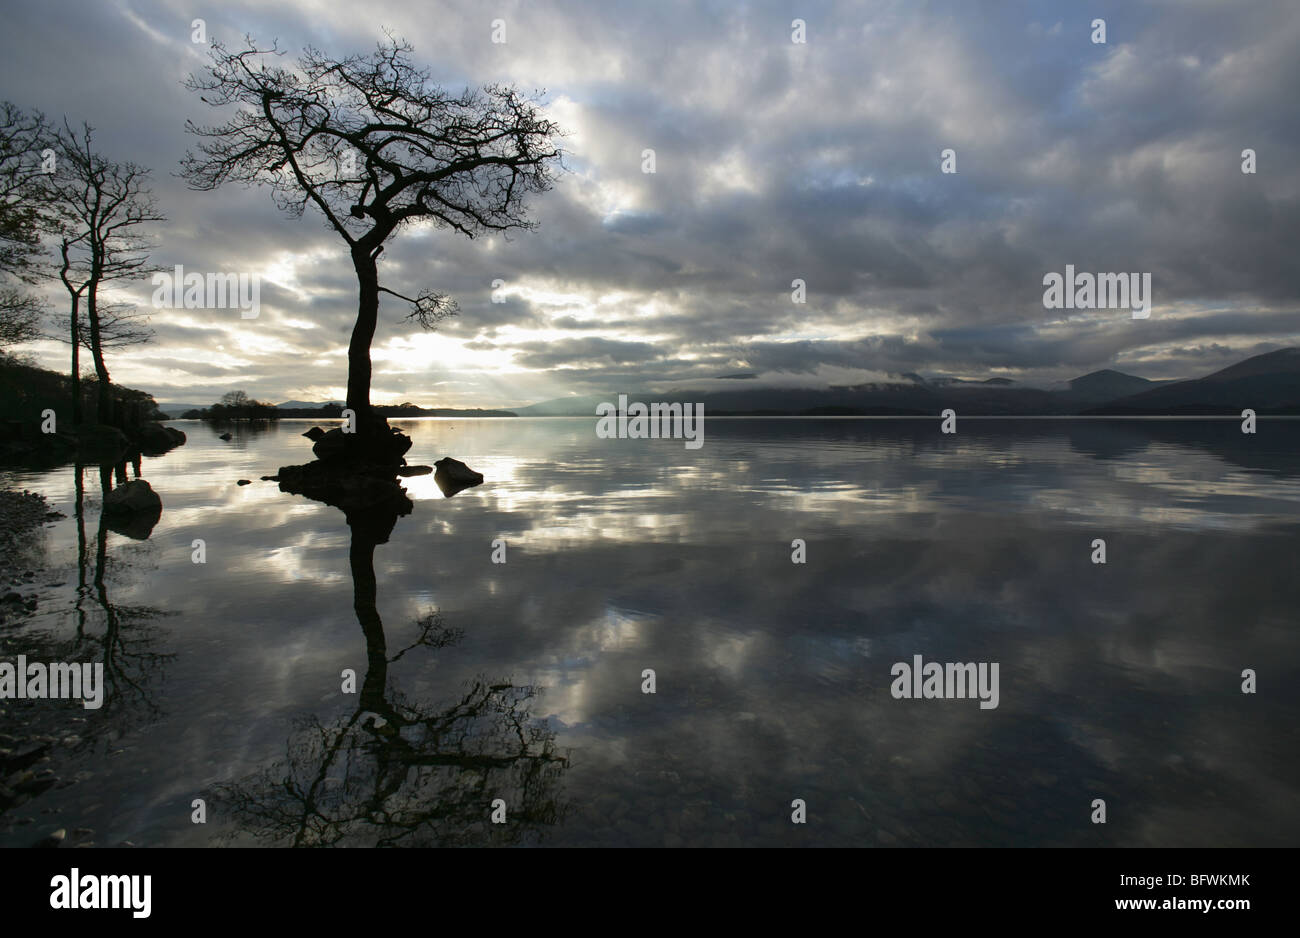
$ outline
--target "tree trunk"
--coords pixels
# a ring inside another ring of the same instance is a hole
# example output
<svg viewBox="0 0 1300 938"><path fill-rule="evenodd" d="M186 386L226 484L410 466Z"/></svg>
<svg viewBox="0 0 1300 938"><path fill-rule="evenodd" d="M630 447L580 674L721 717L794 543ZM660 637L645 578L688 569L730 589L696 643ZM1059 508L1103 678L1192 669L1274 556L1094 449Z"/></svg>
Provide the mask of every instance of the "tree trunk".
<svg viewBox="0 0 1300 938"><path fill-rule="evenodd" d="M367 247L357 246L352 251L352 257L359 284L359 298L358 315L351 337L348 354L347 407L356 413L358 434L366 437L371 426L370 388L372 372L370 348L377 326L379 293L376 263Z"/></svg>
<svg viewBox="0 0 1300 938"><path fill-rule="evenodd" d="M87 306L92 354L98 379L97 423L113 425L111 382L103 356L97 308L97 288L99 276L99 269L97 263L93 270L87 297Z"/></svg>
<svg viewBox="0 0 1300 938"><path fill-rule="evenodd" d="M79 355L80 349L79 308L79 296L74 294L72 298L71 320L70 327L72 348L71 359L72 417L74 426L80 426L83 419L83 410L81 396L81 389Z"/></svg>
<svg viewBox="0 0 1300 938"><path fill-rule="evenodd" d="M347 405L355 414L355 433L347 435L345 448L350 456L374 465L397 466L404 463L404 455L411 446L410 438L389 427L387 420L374 412L370 398L372 367L370 348L377 326L380 288L378 282L375 245L383 245L380 236L375 235L353 245L351 253L359 285L358 315L349 346L349 368L347 384Z"/></svg>

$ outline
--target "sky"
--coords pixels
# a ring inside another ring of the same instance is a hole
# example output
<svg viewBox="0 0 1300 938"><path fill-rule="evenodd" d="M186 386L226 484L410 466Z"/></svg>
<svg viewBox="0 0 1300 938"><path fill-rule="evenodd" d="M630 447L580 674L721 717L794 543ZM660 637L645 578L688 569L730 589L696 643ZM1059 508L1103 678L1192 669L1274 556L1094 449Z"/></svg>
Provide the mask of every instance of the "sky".
<svg viewBox="0 0 1300 938"><path fill-rule="evenodd" d="M563 128L564 167L553 189L528 200L536 230L476 239L431 227L404 229L389 242L379 268L382 283L409 296L426 287L455 297L461 312L428 333L405 321L405 304L385 295L374 345L373 401L443 407L513 407L568 395L735 387L823 387L922 376L1003 377L1042 387L1105 367L1156 379L1200 376L1249 356L1300 343L1300 111L1300 8L1293 0L1058 2L494 2L173 2L162 0L6 4L0 42L0 98L93 126L104 155L150 166L156 202L169 221L154 227L154 264L260 276L260 315L244 320L237 309L154 309L148 280L123 285L118 296L149 313L154 341L108 358L114 381L151 392L160 402L210 403L232 388L269 400L343 400L357 287L343 241L311 210L298 219L278 209L267 187L192 191L179 175L188 119L212 124L223 117L181 84L210 61L207 44L193 42L193 20L202 18L207 38L238 47L246 34L296 53L309 44L335 56L371 52L387 30L413 44L415 60L449 91L501 81L540 95L546 113ZM1044 275L1075 270L1151 274L1150 318L1121 309L1046 309ZM46 340L23 349L51 368L66 368L67 348ZM49 288L51 315L66 314L67 296ZM1255 151L1256 172L1242 173L1244 149ZM956 172L942 172L943 150L953 150ZM805 282L805 303L793 302L793 281ZM644 150L654 150L655 173L644 172Z"/></svg>

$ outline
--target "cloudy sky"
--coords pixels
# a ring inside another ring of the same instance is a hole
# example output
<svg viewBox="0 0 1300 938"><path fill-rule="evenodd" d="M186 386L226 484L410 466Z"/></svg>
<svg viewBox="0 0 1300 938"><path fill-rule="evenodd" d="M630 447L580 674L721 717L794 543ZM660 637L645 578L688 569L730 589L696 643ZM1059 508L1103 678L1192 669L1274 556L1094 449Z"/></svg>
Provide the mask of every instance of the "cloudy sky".
<svg viewBox="0 0 1300 938"><path fill-rule="evenodd" d="M379 268L384 284L408 295L427 287L456 296L462 312L430 334L403 322L404 304L386 296L374 345L374 400L442 406L516 406L569 394L718 387L724 375L753 374L755 384L824 387L910 372L1048 383L1109 366L1151 378L1197 376L1257 353L1300 343L1300 118L1300 9L1292 0L949 3L901 2L480 2L201 2L56 0L7 8L0 43L3 98L92 125L104 155L151 166L158 203L170 221L156 229L155 263L261 275L261 316L243 321L236 310L152 310L147 280L128 287L125 296L150 309L155 341L109 360L114 379L169 401L204 403L235 387L265 399L342 399L357 285L342 241L311 213L298 220L277 210L268 189L191 192L175 173L188 146L184 120L217 116L181 83L208 62L207 46L192 42L192 20L203 18L208 36L237 47L246 33L296 52L307 43L338 56L371 51L386 28L414 45L416 60L451 90L498 80L545 91L547 113L563 126L566 170L552 191L531 200L538 231L471 241L449 230L404 230L389 244ZM1043 276L1071 264L1079 271L1151 273L1151 318L1135 321L1126 310L1045 310ZM47 342L29 350L50 367L64 367L66 350ZM940 172L943 149L956 151L956 174ZM1243 174L1241 152L1256 151L1258 172ZM806 281L807 303L792 303L793 279ZM1106 43L1093 43L1093 19L1106 20ZM791 41L795 18L806 22L806 43ZM642 172L644 149L655 150L655 174ZM505 43L492 42L494 19L505 20ZM52 311L67 303L50 290Z"/></svg>

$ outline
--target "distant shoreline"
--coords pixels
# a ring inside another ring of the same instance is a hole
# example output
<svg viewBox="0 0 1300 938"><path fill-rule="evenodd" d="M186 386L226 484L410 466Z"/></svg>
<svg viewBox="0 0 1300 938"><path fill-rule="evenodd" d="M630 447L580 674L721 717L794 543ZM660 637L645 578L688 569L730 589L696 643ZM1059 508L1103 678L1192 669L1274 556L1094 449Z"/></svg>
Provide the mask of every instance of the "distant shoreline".
<svg viewBox="0 0 1300 938"><path fill-rule="evenodd" d="M1038 421L1043 420L1123 421L1142 420L1183 421L1209 420L1224 421L1241 421L1241 414L1107 414L1078 415L1062 414L1028 415L960 414L956 416L962 420ZM939 414L853 414L843 415L772 413L710 413L704 415L710 419L852 420L942 420ZM486 413L464 412L455 414L437 415L428 413L417 416L386 416L401 420L496 419L511 418L522 420L595 420L595 415L577 414L555 415L519 415L511 413ZM287 416L276 420L296 420L307 422L318 420L338 420L338 414L330 415ZM1300 414L1279 414L1259 413L1257 420L1300 420ZM205 422L206 418L169 418L169 422ZM273 422L265 420L254 420L263 423ZM242 421L248 418L233 418Z"/></svg>

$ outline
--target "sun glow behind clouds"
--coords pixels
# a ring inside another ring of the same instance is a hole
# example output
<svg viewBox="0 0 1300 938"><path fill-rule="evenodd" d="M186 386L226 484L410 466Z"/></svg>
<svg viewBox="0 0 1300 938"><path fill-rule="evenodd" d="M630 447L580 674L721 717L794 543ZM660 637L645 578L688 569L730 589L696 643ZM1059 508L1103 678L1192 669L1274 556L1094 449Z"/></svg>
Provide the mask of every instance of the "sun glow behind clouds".
<svg viewBox="0 0 1300 938"><path fill-rule="evenodd" d="M427 333L392 338L382 345L372 350L372 362L383 362L390 366L389 373L432 374L446 372L520 372L524 370L514 365L512 352L504 348L466 348L466 341L438 333Z"/></svg>

